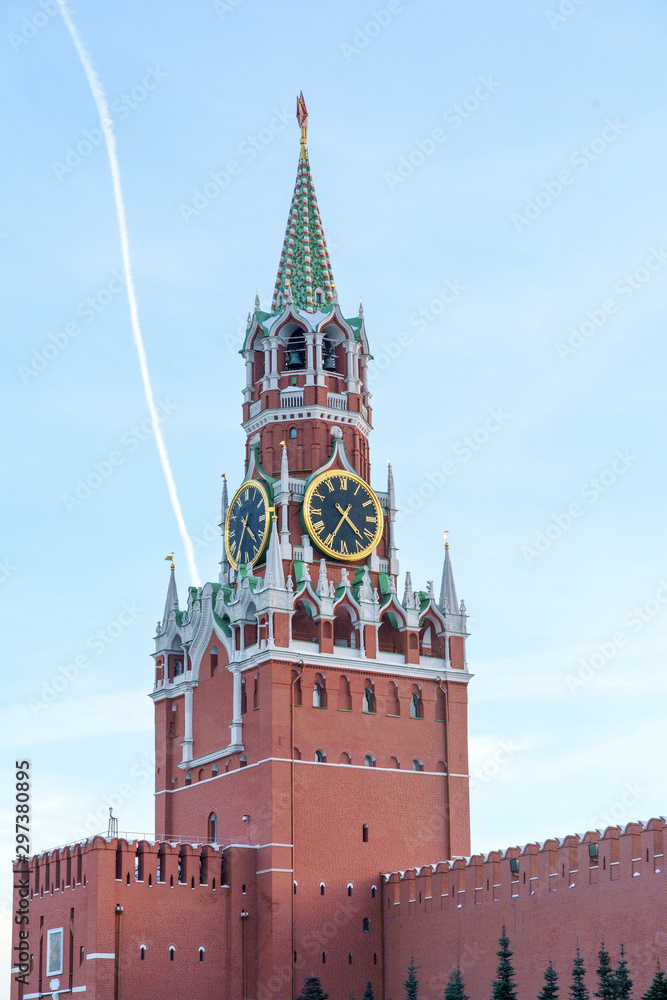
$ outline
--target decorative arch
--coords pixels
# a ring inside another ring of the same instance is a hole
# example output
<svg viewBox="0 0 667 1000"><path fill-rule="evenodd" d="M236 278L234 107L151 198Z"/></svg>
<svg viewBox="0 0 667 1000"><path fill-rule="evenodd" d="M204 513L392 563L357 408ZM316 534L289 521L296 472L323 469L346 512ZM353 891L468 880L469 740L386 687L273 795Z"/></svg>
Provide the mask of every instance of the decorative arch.
<svg viewBox="0 0 667 1000"><path fill-rule="evenodd" d="M364 683L363 708L363 712L367 714L374 714L376 711L376 706L375 689L373 680L367 677Z"/></svg>
<svg viewBox="0 0 667 1000"><path fill-rule="evenodd" d="M317 628L313 616L314 609L311 606L310 602L299 599L295 602L294 611L292 618L292 639L296 641L312 642L317 643Z"/></svg>
<svg viewBox="0 0 667 1000"><path fill-rule="evenodd" d="M356 625L358 618L356 611L346 602L340 602L335 609L334 630L333 634L334 646L352 648L357 648L358 640Z"/></svg>
<svg viewBox="0 0 667 1000"><path fill-rule="evenodd" d="M388 680L387 703L387 715L398 717L400 717L400 704L398 688L398 684L392 680Z"/></svg>
<svg viewBox="0 0 667 1000"><path fill-rule="evenodd" d="M350 687L350 680L348 676L342 673L339 680L338 710L352 711L352 701Z"/></svg>
<svg viewBox="0 0 667 1000"><path fill-rule="evenodd" d="M319 672L315 675L313 690L313 707L325 709L327 708L327 699L326 680L323 674Z"/></svg>
<svg viewBox="0 0 667 1000"><path fill-rule="evenodd" d="M412 686L410 705L410 717L416 719L423 719L424 713L423 703L421 689L420 685L415 683Z"/></svg>

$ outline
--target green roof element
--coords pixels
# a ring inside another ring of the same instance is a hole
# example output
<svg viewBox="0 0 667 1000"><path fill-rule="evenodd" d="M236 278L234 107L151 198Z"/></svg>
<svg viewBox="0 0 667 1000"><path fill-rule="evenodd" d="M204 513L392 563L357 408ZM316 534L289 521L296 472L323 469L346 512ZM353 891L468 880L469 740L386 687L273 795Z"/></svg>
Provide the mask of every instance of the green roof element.
<svg viewBox="0 0 667 1000"><path fill-rule="evenodd" d="M324 235L306 148L302 147L273 297L272 304L273 312L278 308L279 295L282 295L281 303L291 295L294 307L312 313L325 310L333 305L334 282L328 250ZM324 294L322 303L317 303L315 293L319 288Z"/></svg>

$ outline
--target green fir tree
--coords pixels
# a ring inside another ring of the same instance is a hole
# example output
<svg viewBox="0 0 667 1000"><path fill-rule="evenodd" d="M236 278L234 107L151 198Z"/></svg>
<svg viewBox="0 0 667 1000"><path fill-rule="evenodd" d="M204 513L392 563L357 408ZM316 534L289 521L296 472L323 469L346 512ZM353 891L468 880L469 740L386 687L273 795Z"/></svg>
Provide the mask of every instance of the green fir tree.
<svg viewBox="0 0 667 1000"><path fill-rule="evenodd" d="M614 972L611 965L610 956L604 945L604 940L602 940L598 954L598 967L596 971L598 982L598 990L593 995L601 1000L615 1000L616 996L616 985Z"/></svg>
<svg viewBox="0 0 667 1000"><path fill-rule="evenodd" d="M551 959L549 962L544 974L545 983L538 996L538 1000L557 1000L559 992L558 978L558 974L553 967Z"/></svg>
<svg viewBox="0 0 667 1000"><path fill-rule="evenodd" d="M648 990L644 995L642 1000L667 1000L667 980L660 966L660 962L658 960L656 971L651 985Z"/></svg>
<svg viewBox="0 0 667 1000"><path fill-rule="evenodd" d="M367 984L363 996L363 1000L375 1000L374 992L373 991L371 981L367 981Z"/></svg>
<svg viewBox="0 0 667 1000"><path fill-rule="evenodd" d="M620 945L620 957L614 977L615 983L615 993L618 1000L631 1000L633 982L630 978L627 966L628 964L625 955L625 949L623 944Z"/></svg>
<svg viewBox="0 0 667 1000"><path fill-rule="evenodd" d="M511 959L513 953L509 948L509 940L506 934L504 923L499 941L500 946L497 954L499 961L496 977L492 985L492 1000L517 1000L516 986L514 981L515 975Z"/></svg>
<svg viewBox="0 0 667 1000"><path fill-rule="evenodd" d="M328 996L322 989L319 977L310 976L306 978L304 985L299 996L298 1000L327 1000Z"/></svg>
<svg viewBox="0 0 667 1000"><path fill-rule="evenodd" d="M586 972L584 962L580 952L579 945L577 945L576 955L573 964L569 994L570 1000L589 1000L590 995L587 987L585 983L585 976Z"/></svg>
<svg viewBox="0 0 667 1000"><path fill-rule="evenodd" d="M418 989L418 981L416 977L416 972L419 967L414 966L414 957L411 957L411 962L408 968L408 978L403 984L406 991L405 1000L419 1000Z"/></svg>
<svg viewBox="0 0 667 1000"><path fill-rule="evenodd" d="M460 968L458 965L451 973L449 980L444 993L444 1000L470 1000L465 993L465 986L462 977Z"/></svg>

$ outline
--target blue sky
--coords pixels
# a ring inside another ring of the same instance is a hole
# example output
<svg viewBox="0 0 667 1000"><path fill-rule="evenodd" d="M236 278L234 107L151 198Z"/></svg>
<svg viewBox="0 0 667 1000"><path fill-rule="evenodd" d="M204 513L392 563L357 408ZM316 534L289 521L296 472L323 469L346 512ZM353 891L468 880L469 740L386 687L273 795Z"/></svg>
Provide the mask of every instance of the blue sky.
<svg viewBox="0 0 667 1000"><path fill-rule="evenodd" d="M441 575L443 529L448 528L457 585L470 613L473 850L487 850L665 812L662 776L667 622L667 548L664 535L666 207L664 195L666 18L663 5L583 2L420 2L362 3L173 2L101 5L76 0L73 15L112 103L143 332L172 465L203 579L217 579L220 474L237 484L242 474L241 361L236 352L255 289L269 302L299 155L294 95L302 88L308 105L311 165L342 307L355 316L362 295L374 364L373 481L382 490L390 457L404 516L398 536L402 569L422 584ZM168 578L164 556L174 549L181 594L188 583L183 553L150 433L124 292L116 277L121 261L108 167L89 90L65 27L50 3L7 1L0 12L3 207L0 228L3 319L4 479L0 585L5 613L3 722L5 803L15 754L34 762L34 846L41 850L102 826L93 815L115 800L123 829L151 830L152 647ZM80 503L70 501L78 482L97 472L102 481ZM10 813L0 816L5 861L12 855ZM49 703L61 667L70 679Z"/></svg>

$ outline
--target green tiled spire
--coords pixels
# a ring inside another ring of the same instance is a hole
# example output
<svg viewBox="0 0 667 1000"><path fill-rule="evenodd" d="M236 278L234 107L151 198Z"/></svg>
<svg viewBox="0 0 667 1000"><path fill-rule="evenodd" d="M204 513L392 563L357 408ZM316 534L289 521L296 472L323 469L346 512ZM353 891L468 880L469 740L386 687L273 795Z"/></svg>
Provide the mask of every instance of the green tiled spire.
<svg viewBox="0 0 667 1000"><path fill-rule="evenodd" d="M291 297L295 308L313 312L329 308L333 302L334 284L329 255L325 239L313 183L306 144L307 114L302 94L297 101L297 117L302 129L301 150L296 179L279 266L272 304L272 312L278 308L278 296L282 293L283 299ZM323 301L318 303L316 297L317 290L323 291Z"/></svg>

